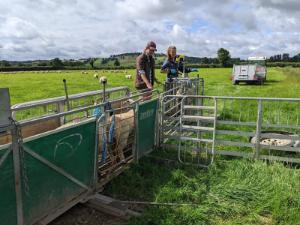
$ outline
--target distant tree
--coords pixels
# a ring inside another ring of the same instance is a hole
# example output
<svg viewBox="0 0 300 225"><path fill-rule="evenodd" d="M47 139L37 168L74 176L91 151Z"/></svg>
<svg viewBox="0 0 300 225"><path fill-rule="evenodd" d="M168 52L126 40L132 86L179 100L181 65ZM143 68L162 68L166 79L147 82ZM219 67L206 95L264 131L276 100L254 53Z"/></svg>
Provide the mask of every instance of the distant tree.
<svg viewBox="0 0 300 225"><path fill-rule="evenodd" d="M285 61L289 61L290 58L288 53L283 53L282 56L282 60Z"/></svg>
<svg viewBox="0 0 300 225"><path fill-rule="evenodd" d="M96 58L90 58L89 61L89 63L94 70L94 64L96 60Z"/></svg>
<svg viewBox="0 0 300 225"><path fill-rule="evenodd" d="M217 52L219 62L225 67L226 65L227 67L229 63L231 58L230 53L229 51L223 48L220 48Z"/></svg>
<svg viewBox="0 0 300 225"><path fill-rule="evenodd" d="M299 62L300 60L300 53L292 57L292 61L297 62Z"/></svg>
<svg viewBox="0 0 300 225"><path fill-rule="evenodd" d="M11 65L8 61L4 60L3 60L1 61L0 62L0 67L10 67Z"/></svg>
<svg viewBox="0 0 300 225"><path fill-rule="evenodd" d="M47 63L45 62L40 62L36 65L38 66L42 66L40 67L47 66Z"/></svg>
<svg viewBox="0 0 300 225"><path fill-rule="evenodd" d="M205 57L202 59L202 63L207 64L209 63L209 61L207 57Z"/></svg>
<svg viewBox="0 0 300 225"><path fill-rule="evenodd" d="M102 58L101 63L101 65L107 64L108 63L108 59L106 58Z"/></svg>
<svg viewBox="0 0 300 225"><path fill-rule="evenodd" d="M64 66L63 62L58 58L55 58L51 60L50 63L51 66L57 68L63 68Z"/></svg>
<svg viewBox="0 0 300 225"><path fill-rule="evenodd" d="M114 66L120 66L120 63L117 57L114 62Z"/></svg>

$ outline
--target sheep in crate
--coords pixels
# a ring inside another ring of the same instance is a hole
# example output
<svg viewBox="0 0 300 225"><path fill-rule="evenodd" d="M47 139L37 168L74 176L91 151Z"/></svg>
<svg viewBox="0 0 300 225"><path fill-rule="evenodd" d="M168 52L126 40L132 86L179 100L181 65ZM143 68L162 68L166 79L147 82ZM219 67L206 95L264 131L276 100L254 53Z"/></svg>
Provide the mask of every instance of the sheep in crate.
<svg viewBox="0 0 300 225"><path fill-rule="evenodd" d="M134 136L134 124L135 126L134 117L134 110L128 106L130 106L129 100L125 100L111 103L110 108L115 109L110 111L111 112L109 116L106 120L105 124L99 133L100 137L99 138L100 142L101 161L105 163L109 161L109 160L113 163L124 162L128 156L132 155L132 150L125 150L128 148L132 147Z"/></svg>

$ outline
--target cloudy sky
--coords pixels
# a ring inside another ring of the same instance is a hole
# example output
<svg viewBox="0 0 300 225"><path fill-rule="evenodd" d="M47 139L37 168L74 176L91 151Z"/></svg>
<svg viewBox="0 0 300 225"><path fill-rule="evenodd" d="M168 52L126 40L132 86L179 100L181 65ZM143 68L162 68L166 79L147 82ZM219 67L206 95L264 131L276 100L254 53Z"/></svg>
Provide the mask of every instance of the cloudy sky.
<svg viewBox="0 0 300 225"><path fill-rule="evenodd" d="M248 2L235 0L212 0L208 1L198 0L104 0L0 0L0 60L22 60L62 58L106 57L113 54L142 51L147 41L154 40L157 44L158 52L165 52L168 45L176 45L179 52L192 56L207 57L215 57L217 49L221 47L228 49L233 57L240 57L245 58L251 55L262 55L269 56L280 53L288 53L294 55L300 52L300 0L253 0Z"/></svg>

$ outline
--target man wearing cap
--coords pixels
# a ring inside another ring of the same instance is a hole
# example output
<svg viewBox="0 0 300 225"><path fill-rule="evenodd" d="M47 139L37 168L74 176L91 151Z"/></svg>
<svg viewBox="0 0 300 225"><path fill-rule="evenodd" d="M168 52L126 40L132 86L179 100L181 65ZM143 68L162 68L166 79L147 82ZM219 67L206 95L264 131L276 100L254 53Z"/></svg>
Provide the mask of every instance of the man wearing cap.
<svg viewBox="0 0 300 225"><path fill-rule="evenodd" d="M154 52L157 51L156 46L156 44L152 41L151 41L147 43L146 48L145 48L143 53L137 57L136 62L136 74L135 85L136 89L144 91L149 91L153 89L154 81L159 84L161 83L156 79L155 74L155 67ZM151 97L151 92L150 95Z"/></svg>

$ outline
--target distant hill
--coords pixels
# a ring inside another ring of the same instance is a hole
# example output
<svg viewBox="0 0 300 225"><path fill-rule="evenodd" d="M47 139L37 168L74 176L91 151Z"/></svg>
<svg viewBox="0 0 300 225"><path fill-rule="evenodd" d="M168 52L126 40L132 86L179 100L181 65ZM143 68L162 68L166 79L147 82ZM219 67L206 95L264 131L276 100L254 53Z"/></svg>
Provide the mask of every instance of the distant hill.
<svg viewBox="0 0 300 225"><path fill-rule="evenodd" d="M109 66L115 66L116 61L118 61L121 67L134 67L135 65L137 56L142 53L135 52L137 53L127 53L115 55L111 55L110 57L106 58L97 58L96 62L94 63L95 67L103 67L104 65ZM188 64L218 64L218 59L214 58L210 58L204 57L205 58L187 56L185 58L185 62ZM166 55L165 54L157 53L159 54L155 54L155 61L158 66L162 65L165 59L166 59Z"/></svg>
<svg viewBox="0 0 300 225"><path fill-rule="evenodd" d="M3 71L28 70L42 70L65 69L98 69L131 68L135 68L136 64L136 60L137 56L142 53L136 52L131 53L127 53L112 55L106 58L102 57L85 58L77 59L61 59L57 58L49 60L15 61L10 61L0 60L0 70ZM188 66L199 67L221 67L217 58L198 57L186 56L185 61ZM156 67L160 67L166 58L166 55L158 52L155 56ZM238 57L237 59L232 59L232 64L240 61Z"/></svg>
<svg viewBox="0 0 300 225"><path fill-rule="evenodd" d="M142 53L123 53L125 54L111 55L110 57L106 58L97 58L97 59L94 65L95 67L112 66L112 67L117 65L116 61L119 62L119 66L124 67L135 67L136 63L136 58ZM163 54L155 54L155 58L156 64L161 65L165 59L166 56Z"/></svg>

